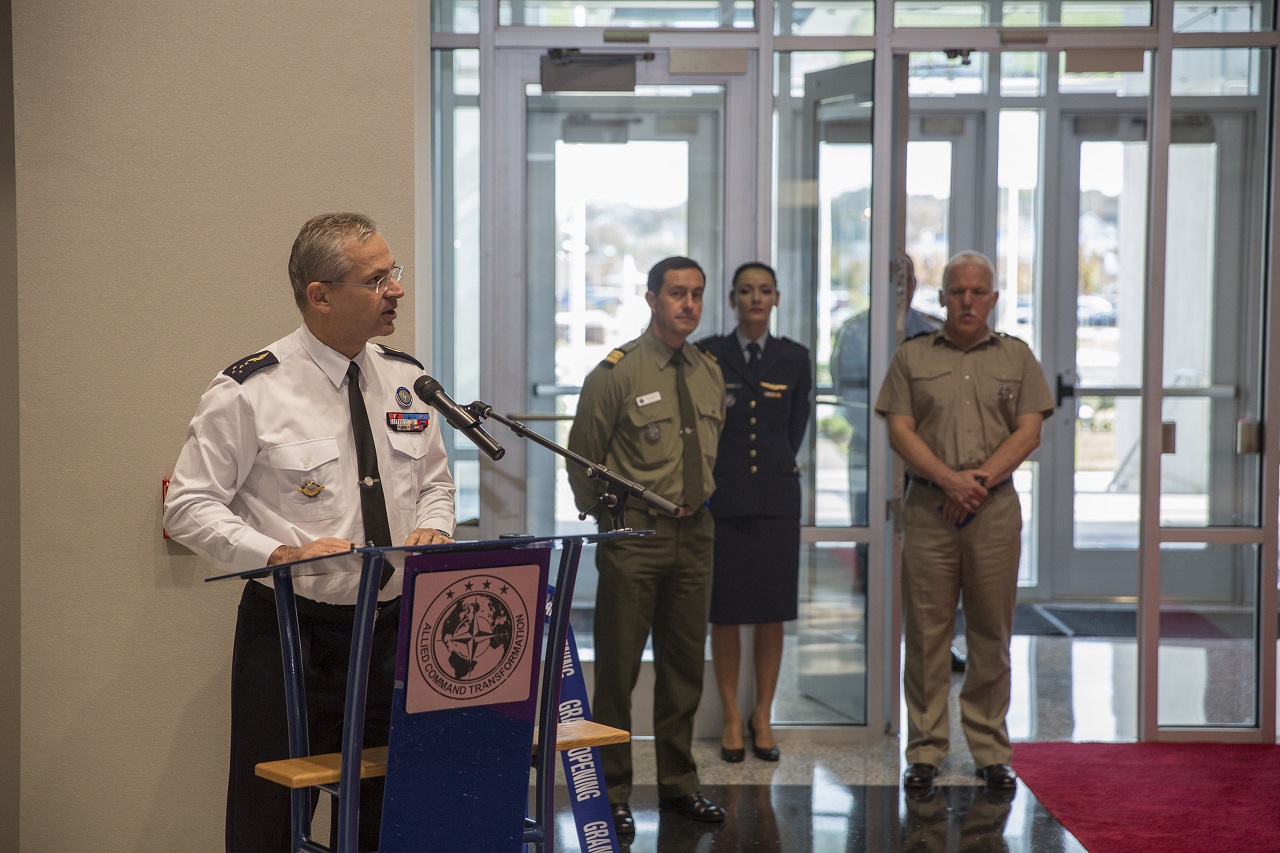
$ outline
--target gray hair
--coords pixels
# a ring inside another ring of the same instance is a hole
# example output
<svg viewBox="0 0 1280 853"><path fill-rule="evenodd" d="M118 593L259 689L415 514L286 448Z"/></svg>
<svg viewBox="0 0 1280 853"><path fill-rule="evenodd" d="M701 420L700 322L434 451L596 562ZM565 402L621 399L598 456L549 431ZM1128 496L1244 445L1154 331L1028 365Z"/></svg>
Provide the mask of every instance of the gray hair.
<svg viewBox="0 0 1280 853"><path fill-rule="evenodd" d="M966 250L958 253L948 260L943 270L941 288L945 291L948 286L952 272L955 268L972 265L981 267L986 271L990 284L994 287L996 276L994 267L991 261L985 254L972 250Z"/></svg>
<svg viewBox="0 0 1280 853"><path fill-rule="evenodd" d="M348 246L353 240L362 244L379 231L375 221L360 213L343 212L318 215L307 221L302 227L293 244L288 264L288 270L295 300L300 310L304 310L307 303L306 290L311 281L336 281L344 277L350 268L346 252Z"/></svg>

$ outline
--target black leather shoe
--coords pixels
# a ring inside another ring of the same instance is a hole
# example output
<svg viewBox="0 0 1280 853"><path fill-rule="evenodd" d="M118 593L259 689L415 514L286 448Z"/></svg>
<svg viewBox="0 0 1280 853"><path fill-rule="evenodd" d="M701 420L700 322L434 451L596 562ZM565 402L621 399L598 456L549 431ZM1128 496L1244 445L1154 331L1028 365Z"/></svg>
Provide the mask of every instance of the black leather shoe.
<svg viewBox="0 0 1280 853"><path fill-rule="evenodd" d="M950 648L951 662L951 671L957 674L961 674L965 672L967 667L967 658L962 654L953 646Z"/></svg>
<svg viewBox="0 0 1280 853"><path fill-rule="evenodd" d="M635 824L629 804L625 803L612 804L612 812L616 835L620 843L628 843L635 838Z"/></svg>
<svg viewBox="0 0 1280 853"><path fill-rule="evenodd" d="M904 796L910 806L914 805L918 806L931 803L940 796L939 788L935 786L931 786L926 788L904 787Z"/></svg>
<svg viewBox="0 0 1280 853"><path fill-rule="evenodd" d="M929 788L933 786L938 770L936 766L925 763L914 762L908 764L903 774L903 785L907 788Z"/></svg>
<svg viewBox="0 0 1280 853"><path fill-rule="evenodd" d="M660 798L659 805L661 811L673 812L690 820L709 823L722 823L725 819L725 810L706 799L702 792L698 791L693 793L675 797L666 797Z"/></svg>
<svg viewBox="0 0 1280 853"><path fill-rule="evenodd" d="M729 749L721 745L720 752L720 756L722 760L728 763L740 763L744 761L745 757L745 748Z"/></svg>
<svg viewBox="0 0 1280 853"><path fill-rule="evenodd" d="M992 789L999 789L1008 790L1016 787L1017 775L1009 764L993 764L978 769L975 774L983 779L985 786Z"/></svg>
<svg viewBox="0 0 1280 853"><path fill-rule="evenodd" d="M1016 796L1017 791L1016 788L1002 789L983 787L981 790L981 797L985 802L995 806L1007 806L1012 803Z"/></svg>
<svg viewBox="0 0 1280 853"><path fill-rule="evenodd" d="M755 731L753 722L749 722L748 727L753 744L752 751L755 757L763 761L776 762L780 760L780 748L776 745L766 748L755 745Z"/></svg>

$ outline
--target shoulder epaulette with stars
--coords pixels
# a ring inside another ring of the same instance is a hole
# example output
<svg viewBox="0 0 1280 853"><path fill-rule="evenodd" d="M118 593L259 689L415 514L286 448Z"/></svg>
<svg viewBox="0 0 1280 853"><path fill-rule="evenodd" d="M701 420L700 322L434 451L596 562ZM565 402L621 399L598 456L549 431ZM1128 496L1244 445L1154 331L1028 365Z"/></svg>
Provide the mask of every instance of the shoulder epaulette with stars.
<svg viewBox="0 0 1280 853"><path fill-rule="evenodd" d="M1022 344L1029 347L1025 340L1013 335L1003 332L997 332L998 337L1004 338L1004 339Z"/></svg>
<svg viewBox="0 0 1280 853"><path fill-rule="evenodd" d="M277 357L268 350L264 350L239 360L224 370L223 374L242 384L250 375L259 370L279 363Z"/></svg>
<svg viewBox="0 0 1280 853"><path fill-rule="evenodd" d="M379 343L377 345L383 352L387 356L400 359L411 363L415 365L420 369L426 370L421 362L411 355L403 351Z"/></svg>

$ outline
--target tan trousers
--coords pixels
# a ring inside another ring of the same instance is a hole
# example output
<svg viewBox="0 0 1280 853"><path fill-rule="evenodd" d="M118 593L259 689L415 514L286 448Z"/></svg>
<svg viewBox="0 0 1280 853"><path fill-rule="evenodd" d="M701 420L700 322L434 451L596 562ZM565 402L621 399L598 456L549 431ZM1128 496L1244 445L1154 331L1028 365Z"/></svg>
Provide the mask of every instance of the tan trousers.
<svg viewBox="0 0 1280 853"><path fill-rule="evenodd" d="M913 482L908 489L903 512L902 597L904 613L904 689L908 722L907 761L940 765L949 752L950 647L957 605L964 602L968 662L959 699L962 727L977 767L1010 762L1012 752L1005 722L1010 700L1010 642L1016 597L1022 526L1020 502L1011 482L993 492L969 523L958 529L944 520L938 510L945 497L939 489Z"/></svg>

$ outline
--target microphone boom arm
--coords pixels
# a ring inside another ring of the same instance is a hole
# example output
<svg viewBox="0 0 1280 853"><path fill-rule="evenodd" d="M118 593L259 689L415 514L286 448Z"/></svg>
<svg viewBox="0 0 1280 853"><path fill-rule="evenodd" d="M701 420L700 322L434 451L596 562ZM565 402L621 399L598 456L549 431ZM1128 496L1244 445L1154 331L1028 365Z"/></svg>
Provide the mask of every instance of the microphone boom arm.
<svg viewBox="0 0 1280 853"><path fill-rule="evenodd" d="M680 516L681 508L643 486L617 474L604 466L575 453L535 432L525 424L498 414L486 403L476 401L463 407L482 421L490 418L503 424L519 437L526 438L555 453L585 469L586 476L601 481L606 488L599 501L608 508L614 530L624 529L625 524L623 518L627 496L635 497L668 516L676 517ZM579 513L580 519L586 519L586 513Z"/></svg>

